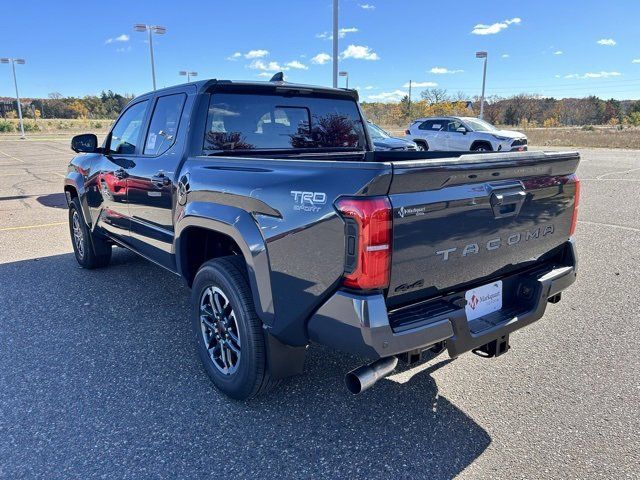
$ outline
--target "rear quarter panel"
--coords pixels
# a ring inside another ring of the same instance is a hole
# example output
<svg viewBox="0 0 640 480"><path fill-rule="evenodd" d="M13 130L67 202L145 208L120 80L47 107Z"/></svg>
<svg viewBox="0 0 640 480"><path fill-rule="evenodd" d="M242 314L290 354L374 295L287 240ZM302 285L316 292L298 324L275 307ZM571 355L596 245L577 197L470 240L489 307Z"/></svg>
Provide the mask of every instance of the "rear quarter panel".
<svg viewBox="0 0 640 480"><path fill-rule="evenodd" d="M280 160L201 156L189 158L180 174L190 176L190 189L187 205L192 202L206 202L233 207L251 214L262 235L267 249L272 300L275 312L275 320L270 331L288 344L301 345L307 343L305 320L337 287L344 270L344 224L333 205L340 196L369 195L383 195L387 193L391 174L390 164L337 161ZM179 207L176 212L178 220L185 213Z"/></svg>

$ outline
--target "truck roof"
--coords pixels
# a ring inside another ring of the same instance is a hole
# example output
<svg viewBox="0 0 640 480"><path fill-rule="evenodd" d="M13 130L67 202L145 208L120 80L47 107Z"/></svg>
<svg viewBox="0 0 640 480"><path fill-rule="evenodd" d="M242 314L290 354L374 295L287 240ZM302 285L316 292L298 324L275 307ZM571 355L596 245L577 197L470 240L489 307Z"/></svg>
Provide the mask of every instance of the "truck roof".
<svg viewBox="0 0 640 480"><path fill-rule="evenodd" d="M137 98L159 93L170 92L176 89L189 85L195 86L198 92L204 92L213 89L217 86L234 87L241 89L256 89L256 91L279 89L286 89L306 91L306 92L342 96L353 99L358 102L359 98L357 90L339 88L335 88L317 85L300 84L283 81L241 81L231 80L205 79L187 83L180 84L144 93L136 97Z"/></svg>

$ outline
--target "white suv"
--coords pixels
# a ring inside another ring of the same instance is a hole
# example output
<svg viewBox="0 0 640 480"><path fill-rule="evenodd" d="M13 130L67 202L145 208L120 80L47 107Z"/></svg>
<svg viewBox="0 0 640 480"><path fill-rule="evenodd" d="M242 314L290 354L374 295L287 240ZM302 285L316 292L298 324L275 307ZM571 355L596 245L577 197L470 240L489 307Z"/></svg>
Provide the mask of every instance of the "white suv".
<svg viewBox="0 0 640 480"><path fill-rule="evenodd" d="M415 120L406 131L406 138L415 142L419 150L456 151L522 151L527 150L527 138L524 134L515 131L499 130L491 124L477 118L469 117L432 117Z"/></svg>

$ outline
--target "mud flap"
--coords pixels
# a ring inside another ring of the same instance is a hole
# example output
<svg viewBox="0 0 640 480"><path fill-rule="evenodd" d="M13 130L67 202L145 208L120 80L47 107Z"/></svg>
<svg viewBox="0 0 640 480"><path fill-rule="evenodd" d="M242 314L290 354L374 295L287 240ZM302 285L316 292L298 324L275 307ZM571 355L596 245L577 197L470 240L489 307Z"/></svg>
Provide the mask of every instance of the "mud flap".
<svg viewBox="0 0 640 480"><path fill-rule="evenodd" d="M303 370L307 346L292 346L284 344L271 334L265 331L265 338L267 350L267 366L272 377L277 378L284 378L302 374Z"/></svg>

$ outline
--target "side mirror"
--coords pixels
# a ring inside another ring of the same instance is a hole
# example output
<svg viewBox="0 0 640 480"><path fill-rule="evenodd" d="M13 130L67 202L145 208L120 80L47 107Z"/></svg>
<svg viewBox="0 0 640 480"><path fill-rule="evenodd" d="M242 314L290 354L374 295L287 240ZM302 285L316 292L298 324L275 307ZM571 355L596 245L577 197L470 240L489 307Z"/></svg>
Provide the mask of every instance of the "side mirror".
<svg viewBox="0 0 640 480"><path fill-rule="evenodd" d="M457 132L465 134L467 133L467 129L464 127L460 127L456 129Z"/></svg>
<svg viewBox="0 0 640 480"><path fill-rule="evenodd" d="M81 134L73 137L71 141L71 149L76 152L81 153L93 153L98 151L98 142L96 134Z"/></svg>

